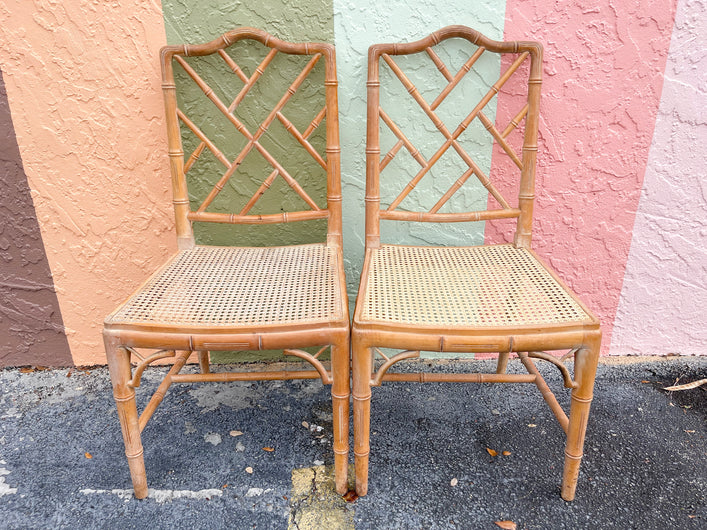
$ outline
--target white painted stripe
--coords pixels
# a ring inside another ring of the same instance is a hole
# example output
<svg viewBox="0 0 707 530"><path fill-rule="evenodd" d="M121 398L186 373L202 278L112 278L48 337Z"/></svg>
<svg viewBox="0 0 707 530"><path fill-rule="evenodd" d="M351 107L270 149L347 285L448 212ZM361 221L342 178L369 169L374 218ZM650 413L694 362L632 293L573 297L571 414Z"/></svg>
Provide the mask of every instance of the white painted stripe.
<svg viewBox="0 0 707 530"><path fill-rule="evenodd" d="M5 476L9 475L10 471L3 467L0 467L0 497L11 494L17 494L17 488L13 488L6 484L5 480ZM6 462L4 460L0 460L0 466L6 465Z"/></svg>
<svg viewBox="0 0 707 530"><path fill-rule="evenodd" d="M163 490L148 488L148 498L152 499L159 503L172 502L173 500L182 498L193 499L208 500L214 497L220 497L224 494L221 489L205 489L196 491L184 490ZM79 491L85 495L100 494L110 494L117 495L126 502L133 498L133 489L114 489L110 490L100 489L83 489Z"/></svg>

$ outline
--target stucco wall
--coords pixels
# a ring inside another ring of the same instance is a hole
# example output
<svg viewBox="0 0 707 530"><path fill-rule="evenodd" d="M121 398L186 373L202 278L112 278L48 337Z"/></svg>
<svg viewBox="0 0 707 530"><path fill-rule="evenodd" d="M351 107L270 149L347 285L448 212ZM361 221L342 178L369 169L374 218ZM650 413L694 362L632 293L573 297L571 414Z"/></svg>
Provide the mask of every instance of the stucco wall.
<svg viewBox="0 0 707 530"><path fill-rule="evenodd" d="M49 269L38 275L29 264L0 295L4 312L27 285L56 293L56 301L24 319L39 318L37 333L65 326L54 356L42 357L46 364L67 364L66 340L75 364L104 363L100 332L103 317L175 250L158 57L158 49L167 42L204 42L237 25L252 25L291 40L321 40L336 43L338 56L346 269L350 295L356 292L363 252L363 227L366 47L375 42L416 39L449 23L473 26L493 38L540 40L546 46L533 247L550 262L603 320L605 354L698 354L706 352L705 279L706 198L701 170L707 136L704 120L707 88L702 41L707 7L697 0L633 0L619 4L608 2L518 0L444 3L421 0L352 3L339 0L245 2L180 0L111 3L70 0L62 2L9 0L0 5L0 66L6 87L13 131L2 138L15 138L28 191L41 238L35 230L14 246L44 250ZM465 243L496 242L509 238L506 222L436 227L422 224L383 229L389 241ZM10 325L0 355L7 365L37 363L43 347ZM499 170L503 164L494 150L490 168L500 188L513 189ZM197 233L202 242L222 242L230 236L208 227ZM492 146L476 142L477 156L488 165ZM293 237L318 238L317 229L293 227ZM487 199L484 193L469 198L469 204ZM421 65L410 64L412 75L422 74ZM247 229L237 240L254 241ZM260 242L280 242L273 233ZM419 149L437 149L434 142ZM391 175L391 187L401 184ZM508 116L499 114L503 126Z"/></svg>
<svg viewBox="0 0 707 530"><path fill-rule="evenodd" d="M17 139L61 309L66 334L76 365L105 362L101 334L103 318L176 249L172 228L168 170L157 52L165 42L160 4L136 0L117 3L79 1L31 3L17 0L4 2L0 8L0 65L4 76Z"/></svg>
<svg viewBox="0 0 707 530"><path fill-rule="evenodd" d="M4 82L0 72L0 187L2 191L0 195L0 266L0 335L3 347L0 351L0 364L7 365L30 363L42 365L53 364L71 364L71 355L66 337L56 294L25 172L16 139Z"/></svg>
<svg viewBox="0 0 707 530"><path fill-rule="evenodd" d="M706 308L707 304L707 187L704 174L707 157L707 55L705 51L705 37L707 33L707 5L693 0L681 0L678 6L665 74L662 94L637 213L611 345L611 352L644 354L653 351L683 353L704 353L707 340Z"/></svg>
<svg viewBox="0 0 707 530"><path fill-rule="evenodd" d="M592 2L570 1L551 4L535 1L508 0L505 39L516 39L531 35L544 44L545 51L534 221L534 249L550 263L599 317L603 324L603 353L609 352L614 317L618 303L631 241L631 235L663 83L663 77L673 25L674 2L626 2L619 6L607 1ZM490 229L486 236L493 241L500 238Z"/></svg>

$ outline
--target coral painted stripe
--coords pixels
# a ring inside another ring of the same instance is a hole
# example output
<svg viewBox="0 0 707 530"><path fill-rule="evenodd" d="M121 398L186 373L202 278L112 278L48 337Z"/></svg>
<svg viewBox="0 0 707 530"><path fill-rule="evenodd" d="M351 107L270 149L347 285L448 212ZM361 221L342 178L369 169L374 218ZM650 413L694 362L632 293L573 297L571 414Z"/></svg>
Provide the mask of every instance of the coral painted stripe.
<svg viewBox="0 0 707 530"><path fill-rule="evenodd" d="M673 33L660 106L634 229L632 242L611 345L611 354L705 354L707 345L707 191L704 175L704 164L707 159L707 92L707 57L702 46L697 45L707 34L707 8L695 13L695 4L680 0Z"/></svg>
<svg viewBox="0 0 707 530"><path fill-rule="evenodd" d="M637 208L663 83L663 77L673 24L675 2L657 8L640 2L624 3L617 10L606 0L589 4L575 1L550 4L507 0L505 40L536 39L545 45L545 64L543 81L533 247L548 260L601 319L604 333L603 352L608 351L631 240L631 232ZM486 241L498 241L507 236L487 222Z"/></svg>

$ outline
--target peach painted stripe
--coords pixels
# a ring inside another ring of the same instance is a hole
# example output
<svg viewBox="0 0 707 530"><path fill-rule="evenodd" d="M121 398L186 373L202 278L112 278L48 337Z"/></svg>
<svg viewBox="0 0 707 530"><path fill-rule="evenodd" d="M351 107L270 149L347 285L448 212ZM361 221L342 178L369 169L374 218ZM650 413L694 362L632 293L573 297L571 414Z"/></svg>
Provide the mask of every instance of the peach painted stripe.
<svg viewBox="0 0 707 530"><path fill-rule="evenodd" d="M0 59L22 159L30 187L74 362L79 365L105 362L101 334L103 318L175 249L170 206L169 182L161 96L158 51L166 42L160 3L137 0L89 3L77 0L48 3L32 3L21 0L8 0L0 12Z"/></svg>
<svg viewBox="0 0 707 530"><path fill-rule="evenodd" d="M638 354L663 355L669 353L696 355L707 354L707 190L704 177L704 163L707 158L707 94L707 57L699 44L707 33L707 8L680 0L671 43L662 96L633 234L632 242L611 344L611 354Z"/></svg>
<svg viewBox="0 0 707 530"><path fill-rule="evenodd" d="M542 257L546 258L601 319L604 331L603 352L608 352L614 318L618 305L637 207L662 87L662 79L673 25L674 1L658 10L635 0L623 3L616 9L606 0L589 4L574 1L550 4L507 0L505 39L537 39L545 45L545 64L543 81L533 246ZM486 241L491 242L507 239L509 234L487 222Z"/></svg>

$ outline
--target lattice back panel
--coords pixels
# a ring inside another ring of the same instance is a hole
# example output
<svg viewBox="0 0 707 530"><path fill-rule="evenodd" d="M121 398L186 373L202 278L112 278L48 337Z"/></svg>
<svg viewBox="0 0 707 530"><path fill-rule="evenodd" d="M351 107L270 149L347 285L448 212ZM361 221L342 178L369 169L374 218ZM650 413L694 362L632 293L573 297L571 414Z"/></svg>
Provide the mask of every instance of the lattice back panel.
<svg viewBox="0 0 707 530"><path fill-rule="evenodd" d="M321 241L326 235L328 165L326 147L326 57L320 53L296 55L247 39L205 56L175 56L172 62L177 93L177 112L184 158L183 167L189 194L190 221L208 221L194 225L197 242L212 244L233 244L232 224L239 224L238 235L241 244L279 244ZM267 226L302 219L311 220L305 230L300 227Z"/></svg>
<svg viewBox="0 0 707 530"><path fill-rule="evenodd" d="M534 55L539 61L540 47L531 43L496 43L484 38L475 42L462 38L445 39L445 29L429 38L407 45L377 45L378 72L369 68L369 119L378 125L378 139L372 138L369 124L368 151L369 185L376 178L380 200L380 219L449 222L521 217L520 180L532 181L534 175L538 93L530 93L531 65ZM530 138L524 133L530 107L534 115ZM379 143L380 152L377 163L374 157L376 139ZM508 172L515 174L514 185L508 186ZM492 154L495 148L496 159L492 168ZM500 101L502 107L497 117L497 105Z"/></svg>

